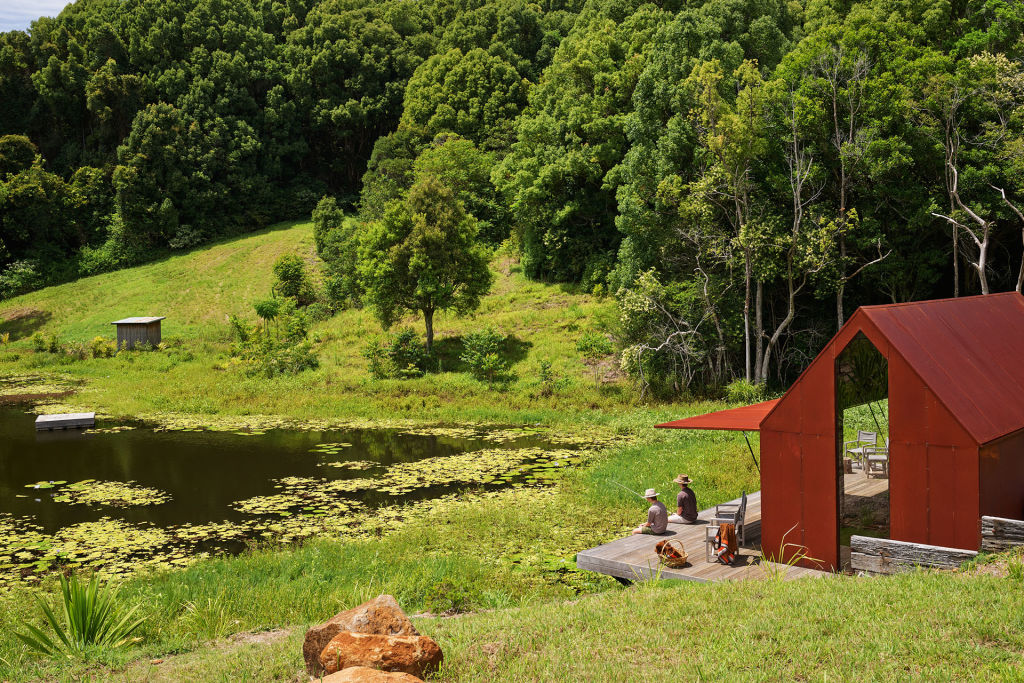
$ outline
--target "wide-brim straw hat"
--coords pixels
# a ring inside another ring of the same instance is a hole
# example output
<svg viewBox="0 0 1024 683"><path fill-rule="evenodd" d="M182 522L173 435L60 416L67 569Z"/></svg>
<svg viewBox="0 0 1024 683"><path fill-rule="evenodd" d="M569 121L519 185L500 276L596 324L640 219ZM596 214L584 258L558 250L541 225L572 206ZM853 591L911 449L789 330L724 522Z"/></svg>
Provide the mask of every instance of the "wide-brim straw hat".
<svg viewBox="0 0 1024 683"><path fill-rule="evenodd" d="M688 484L693 482L686 474L682 474L677 476L673 481L680 484Z"/></svg>
<svg viewBox="0 0 1024 683"><path fill-rule="evenodd" d="M645 491L644 496L646 498L656 498L659 494L652 488L650 488Z"/></svg>

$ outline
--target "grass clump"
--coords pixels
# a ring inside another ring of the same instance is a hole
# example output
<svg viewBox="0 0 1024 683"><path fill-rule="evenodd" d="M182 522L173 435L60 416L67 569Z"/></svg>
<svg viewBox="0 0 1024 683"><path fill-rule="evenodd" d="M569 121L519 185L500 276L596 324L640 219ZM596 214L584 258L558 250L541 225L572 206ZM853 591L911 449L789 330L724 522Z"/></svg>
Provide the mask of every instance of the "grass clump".
<svg viewBox="0 0 1024 683"><path fill-rule="evenodd" d="M44 613L45 620L53 633L53 637L31 623L23 623L28 633L15 632L16 636L29 647L32 652L49 657L65 656L71 658L84 658L110 650L120 648L131 642L132 636L143 624L143 618L133 618L138 607L133 607L119 617L118 591L107 584L101 584L99 577L95 573L87 585L81 584L77 578L60 577L60 618L46 602L37 596L37 600Z"/></svg>

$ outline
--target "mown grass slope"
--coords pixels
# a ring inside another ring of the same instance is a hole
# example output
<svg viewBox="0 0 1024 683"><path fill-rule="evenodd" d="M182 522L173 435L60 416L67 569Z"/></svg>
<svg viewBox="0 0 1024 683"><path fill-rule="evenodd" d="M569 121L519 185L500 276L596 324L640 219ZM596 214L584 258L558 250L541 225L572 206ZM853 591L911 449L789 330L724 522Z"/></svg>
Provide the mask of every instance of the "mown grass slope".
<svg viewBox="0 0 1024 683"><path fill-rule="evenodd" d="M12 340L7 352L0 352L0 375L31 372L60 373L84 383L74 402L123 418L164 413L240 415L269 414L296 417L405 417L422 420L463 421L560 422L584 410L597 422L634 404L634 392L620 381L599 382L574 348L579 337L590 328L605 328L614 323L614 303L523 278L513 260L499 256L494 259L495 285L475 314L462 318L440 315L435 322L440 371L419 379L371 381L362 352L369 340L383 332L369 310L348 310L315 325L311 335L317 342L321 368L294 376L274 378L250 377L230 364L228 315L235 314L255 320L251 303L270 294L273 261L284 253L298 253L317 271L310 223L290 223L134 268L83 279L0 303L0 333L9 332ZM57 335L62 342L87 342L98 335L113 337L112 320L131 315L164 315L163 335L170 348L162 352L121 354L117 358L76 360L56 354L32 352L30 338L34 332ZM465 373L460 361L461 335L490 326L507 336L508 355L518 380L493 388ZM561 383L552 396L540 391L536 372L541 360L549 361ZM422 333L422 322L412 315L401 323ZM614 379L614 357L606 361L606 374Z"/></svg>

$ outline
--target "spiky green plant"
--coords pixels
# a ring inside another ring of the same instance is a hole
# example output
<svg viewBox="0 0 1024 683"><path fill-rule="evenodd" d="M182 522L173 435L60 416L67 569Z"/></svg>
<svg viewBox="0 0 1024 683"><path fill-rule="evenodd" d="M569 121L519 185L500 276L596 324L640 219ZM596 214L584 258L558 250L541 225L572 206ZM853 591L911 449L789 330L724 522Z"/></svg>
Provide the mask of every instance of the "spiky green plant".
<svg viewBox="0 0 1024 683"><path fill-rule="evenodd" d="M54 611L42 598L36 597L54 634L53 639L37 627L27 622L23 622L29 634L15 633L33 652L46 656L82 657L90 653L119 648L132 641L132 635L144 622L143 618L133 619L137 606L133 607L118 619L118 590L107 584L101 585L98 575L93 575L88 585L84 587L75 577L70 580L61 575L62 619L58 619Z"/></svg>

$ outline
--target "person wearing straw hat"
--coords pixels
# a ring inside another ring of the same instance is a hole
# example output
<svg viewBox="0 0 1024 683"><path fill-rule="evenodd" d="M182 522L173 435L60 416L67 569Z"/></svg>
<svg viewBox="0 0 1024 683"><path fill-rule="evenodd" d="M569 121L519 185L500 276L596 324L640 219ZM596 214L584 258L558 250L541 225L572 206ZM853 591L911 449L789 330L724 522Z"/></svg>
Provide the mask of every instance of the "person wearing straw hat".
<svg viewBox="0 0 1024 683"><path fill-rule="evenodd" d="M649 488L644 492L644 497L651 505L649 509L647 522L632 531L632 535L641 534L659 535L664 533L667 529L668 518L667 509L665 505L657 499L659 494L653 488Z"/></svg>
<svg viewBox="0 0 1024 683"><path fill-rule="evenodd" d="M694 492L688 487L692 481L686 474L681 474L672 481L679 484L681 489L677 496L677 509L675 514L669 515L668 521L672 523L683 524L693 524L697 522L698 516L698 509Z"/></svg>

